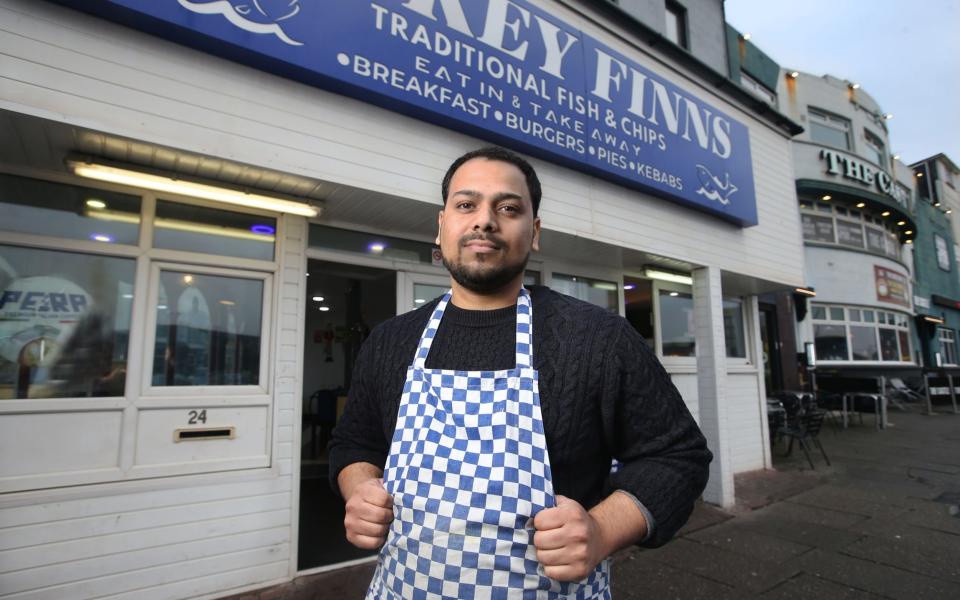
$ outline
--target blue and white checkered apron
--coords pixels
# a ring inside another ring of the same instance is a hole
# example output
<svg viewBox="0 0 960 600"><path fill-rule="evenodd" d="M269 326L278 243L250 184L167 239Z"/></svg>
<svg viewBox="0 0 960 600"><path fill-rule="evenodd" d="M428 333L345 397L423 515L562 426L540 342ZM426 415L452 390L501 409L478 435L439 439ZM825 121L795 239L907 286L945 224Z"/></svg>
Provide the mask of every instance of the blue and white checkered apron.
<svg viewBox="0 0 960 600"><path fill-rule="evenodd" d="M396 426L384 472L384 485L394 500L394 518L366 599L370 600L401 599L448 600L493 598L580 599L609 598L609 559L602 562L590 576L578 583L561 583L546 577L536 557L532 519L540 510L556 505L540 407L536 372L532 367L532 309L528 291L522 288L518 299L516 333L516 367L500 371L459 371L428 369L424 365L450 296L449 292L441 299L423 333L413 364L408 369Z"/></svg>

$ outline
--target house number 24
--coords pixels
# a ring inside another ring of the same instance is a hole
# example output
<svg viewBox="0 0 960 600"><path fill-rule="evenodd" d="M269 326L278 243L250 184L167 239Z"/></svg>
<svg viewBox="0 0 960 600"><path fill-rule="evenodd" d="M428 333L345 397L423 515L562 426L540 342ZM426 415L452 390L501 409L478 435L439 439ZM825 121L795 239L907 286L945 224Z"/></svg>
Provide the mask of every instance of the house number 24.
<svg viewBox="0 0 960 600"><path fill-rule="evenodd" d="M202 410L190 410L188 413L188 424L192 425L200 423L207 423L207 413L206 408Z"/></svg>

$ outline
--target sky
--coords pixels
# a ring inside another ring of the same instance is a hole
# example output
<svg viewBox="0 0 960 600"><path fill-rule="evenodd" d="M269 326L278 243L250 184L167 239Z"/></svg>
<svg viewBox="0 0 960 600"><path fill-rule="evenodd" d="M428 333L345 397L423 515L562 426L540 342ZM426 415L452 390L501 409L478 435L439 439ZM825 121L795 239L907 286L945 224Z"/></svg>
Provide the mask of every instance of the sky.
<svg viewBox="0 0 960 600"><path fill-rule="evenodd" d="M890 150L908 164L942 152L956 164L960 164L960 0L725 0L726 20L738 30L751 35L751 41L783 68L819 75L828 74L859 83L862 89L877 101L882 111L895 115L888 123Z"/></svg>

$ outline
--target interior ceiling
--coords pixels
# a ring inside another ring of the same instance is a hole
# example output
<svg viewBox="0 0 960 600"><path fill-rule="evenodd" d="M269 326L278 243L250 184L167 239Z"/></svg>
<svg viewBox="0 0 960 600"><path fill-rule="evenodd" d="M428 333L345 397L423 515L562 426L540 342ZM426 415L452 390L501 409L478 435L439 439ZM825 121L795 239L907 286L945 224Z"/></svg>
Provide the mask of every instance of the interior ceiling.
<svg viewBox="0 0 960 600"><path fill-rule="evenodd" d="M10 111L0 109L0 164L40 171L67 172L65 157L78 155L232 186L289 197L321 205L324 209L317 222L432 242L435 236L436 216L439 205L263 168L256 166L161 146ZM579 236L544 229L540 244L550 258L577 264L598 266L639 272L646 264L681 272L690 272L696 265L592 240ZM724 274L723 285L742 293L762 293L784 287L747 277Z"/></svg>

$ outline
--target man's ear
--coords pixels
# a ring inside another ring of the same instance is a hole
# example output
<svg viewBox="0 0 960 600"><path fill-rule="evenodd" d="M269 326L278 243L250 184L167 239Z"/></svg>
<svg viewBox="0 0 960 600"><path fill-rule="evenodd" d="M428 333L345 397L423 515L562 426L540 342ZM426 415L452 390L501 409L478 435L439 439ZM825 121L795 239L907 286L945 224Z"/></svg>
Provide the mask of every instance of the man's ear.
<svg viewBox="0 0 960 600"><path fill-rule="evenodd" d="M443 209L438 214L438 229L437 236L435 240L435 245L439 246L441 242L440 238L442 230L443 216Z"/></svg>
<svg viewBox="0 0 960 600"><path fill-rule="evenodd" d="M534 230L532 243L531 247L533 251L540 251L539 242L541 226L541 221L539 217L535 217L533 223L533 228Z"/></svg>

